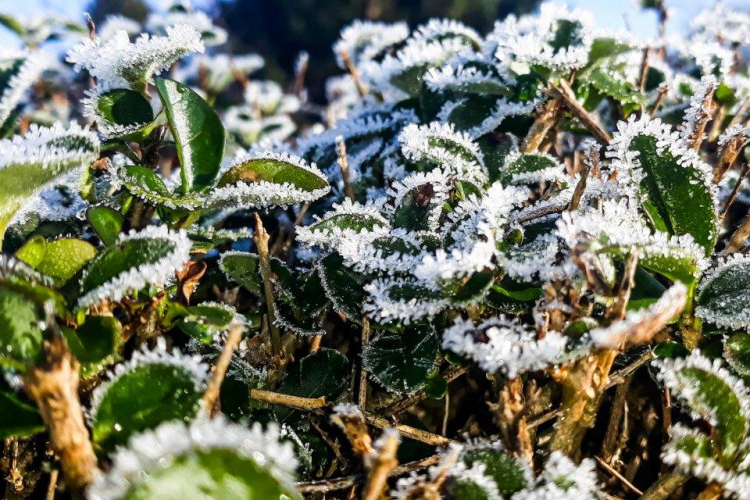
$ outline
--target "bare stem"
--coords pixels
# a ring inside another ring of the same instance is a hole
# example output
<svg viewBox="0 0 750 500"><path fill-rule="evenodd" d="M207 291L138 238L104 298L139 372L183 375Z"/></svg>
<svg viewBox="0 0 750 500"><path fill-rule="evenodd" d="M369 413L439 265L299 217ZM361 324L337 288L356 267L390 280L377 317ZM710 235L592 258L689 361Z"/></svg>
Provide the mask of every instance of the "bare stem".
<svg viewBox="0 0 750 500"><path fill-rule="evenodd" d="M359 73L356 67L353 63L349 54L346 50L341 50L340 55L355 84L355 85L360 96L363 97L367 94L367 91L362 83L360 78Z"/></svg>
<svg viewBox="0 0 750 500"><path fill-rule="evenodd" d="M371 461L371 466L369 471L365 488L362 497L363 500L377 500L386 488L388 478L398 465L398 461L396 455L400 441L398 437L398 433L392 432L386 432L381 438L375 455Z"/></svg>
<svg viewBox="0 0 750 500"><path fill-rule="evenodd" d="M729 196L725 202L724 206L721 212L720 217L723 221L725 219L738 194L744 180L750 170L750 164L744 163L739 176Z"/></svg>
<svg viewBox="0 0 750 500"><path fill-rule="evenodd" d="M363 364L360 369L359 377L357 405L362 409L366 409L367 394L368 390L367 374ZM367 315L363 315L363 319L361 339L362 351L363 359L364 357L364 352L366 347L369 342L370 332L370 324Z"/></svg>
<svg viewBox="0 0 750 500"><path fill-rule="evenodd" d="M79 365L68 349L62 336L56 335L51 341L45 342L45 359L41 365L31 368L25 376L26 391L36 403L49 433L52 449L59 455L65 482L70 487L79 490L90 484L98 472L97 460L84 422L82 409L78 395L79 375Z"/></svg>
<svg viewBox="0 0 750 500"><path fill-rule="evenodd" d="M555 126L558 115L558 111L560 107L560 102L556 99L550 99L543 105L529 131L523 141L521 148L522 153L531 153L537 151L547 135L550 129Z"/></svg>
<svg viewBox="0 0 750 500"><path fill-rule="evenodd" d="M219 358L217 361L207 388L202 399L203 407L209 416L213 416L216 412L217 408L217 403L219 399L221 386L223 382L231 360L241 341L244 327L238 324L231 327Z"/></svg>
<svg viewBox="0 0 750 500"><path fill-rule="evenodd" d="M593 116L578 102L573 91L567 82L561 80L556 87L551 87L550 91L572 114L578 118L587 129L602 143L607 144L611 141L611 136L607 133Z"/></svg>
<svg viewBox="0 0 750 500"><path fill-rule="evenodd" d="M446 446L453 441L443 436L402 424L395 424L385 418L368 413L364 413L367 424L377 428L384 429L393 428L399 431L402 436L434 446Z"/></svg>
<svg viewBox="0 0 750 500"><path fill-rule="evenodd" d="M640 500L665 500L670 496L679 488L686 483L690 476L676 472L671 472L666 474L661 475L657 481L640 497Z"/></svg>
<svg viewBox="0 0 750 500"><path fill-rule="evenodd" d="M326 407L327 403L324 397L312 398L307 398L258 389L252 389L250 392L250 398L254 400L301 410L308 411L316 410Z"/></svg>
<svg viewBox="0 0 750 500"><path fill-rule="evenodd" d="M736 252L743 248L750 234L750 214L748 214L742 221L739 226L732 235L730 239L722 253L724 255L728 255Z"/></svg>
<svg viewBox="0 0 750 500"><path fill-rule="evenodd" d="M274 292L272 282L273 274L271 270L268 244L269 236L264 227L259 215L255 213L256 228L253 240L255 243L259 257L259 266L264 289L264 294L268 311L268 319L272 351L276 355L280 355L282 350L280 331L276 325L276 315L274 299Z"/></svg>
<svg viewBox="0 0 750 500"><path fill-rule="evenodd" d="M343 181L345 194L351 201L355 201L355 194L350 179L349 170L349 166L345 142L343 136L336 136L336 146L338 158L337 162L341 171Z"/></svg>

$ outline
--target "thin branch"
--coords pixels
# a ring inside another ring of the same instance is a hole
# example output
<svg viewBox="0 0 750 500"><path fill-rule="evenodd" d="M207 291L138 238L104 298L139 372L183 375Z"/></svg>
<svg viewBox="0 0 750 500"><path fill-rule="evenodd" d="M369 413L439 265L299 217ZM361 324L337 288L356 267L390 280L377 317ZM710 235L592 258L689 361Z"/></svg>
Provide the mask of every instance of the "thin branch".
<svg viewBox="0 0 750 500"><path fill-rule="evenodd" d="M750 214L748 214L742 221L739 226L732 235L724 250L722 251L722 255L728 255L736 252L742 249L745 245L750 234Z"/></svg>
<svg viewBox="0 0 750 500"><path fill-rule="evenodd" d="M353 63L349 54L346 50L340 51L340 55L355 84L355 85L360 96L363 97L367 94L367 91L362 83L359 73L356 67Z"/></svg>
<svg viewBox="0 0 750 500"><path fill-rule="evenodd" d="M615 469L606 462L599 457L595 456L596 461L608 472L620 481L628 488L634 492L639 495L643 495L643 492L636 487L621 474Z"/></svg>
<svg viewBox="0 0 750 500"><path fill-rule="evenodd" d="M287 407L300 410L309 411L318 410L329 406L324 397L310 398L290 395L269 391L258 389L251 389L250 394L250 398L254 400Z"/></svg>
<svg viewBox="0 0 750 500"><path fill-rule="evenodd" d="M343 490L364 482L366 478L364 474L357 474L328 480L305 482L301 482L296 484L297 491L304 494L315 493L325 493L338 490ZM444 455L443 453L437 453L426 458L401 465L390 472L389 477L397 476L428 468L433 466L439 464Z"/></svg>
<svg viewBox="0 0 750 500"><path fill-rule="evenodd" d="M399 464L396 455L400 441L397 433L393 432L385 432L377 444L376 454L370 461L371 465L368 475L365 488L362 496L362 500L377 500L387 487L387 479Z"/></svg>
<svg viewBox="0 0 750 500"><path fill-rule="evenodd" d="M202 399L203 407L209 416L214 416L217 409L217 403L219 399L221 386L222 385L231 360L241 341L244 328L241 324L236 324L231 327L228 334L220 355L217 361L207 388Z"/></svg>
<svg viewBox="0 0 750 500"><path fill-rule="evenodd" d="M720 214L720 219L723 221L726 217L740 190L743 182L745 178L750 170L750 163L744 163L739 176L729 196L725 202L724 206Z"/></svg>
<svg viewBox="0 0 750 500"><path fill-rule="evenodd" d="M657 481L652 486L648 488L640 498L640 500L665 500L669 497L691 477L688 475L676 472L671 472L666 474L661 475Z"/></svg>
<svg viewBox="0 0 750 500"><path fill-rule="evenodd" d="M264 295L268 311L268 319L272 351L276 355L281 354L282 347L281 342L281 335L276 323L276 316L272 278L273 274L271 270L268 244L269 236L264 227L259 215L255 212L255 219L256 223L255 234L253 238L258 252L260 272L263 283Z"/></svg>
<svg viewBox="0 0 750 500"><path fill-rule="evenodd" d="M367 373L364 367L364 363L361 365L359 375L359 381L357 397L357 404L362 410L366 409L366 405L368 389L367 377ZM363 316L361 339L362 358L364 359L364 352L369 342L370 332L370 324L367 315Z"/></svg>
<svg viewBox="0 0 750 500"><path fill-rule="evenodd" d="M346 195L351 201L355 201L355 195L353 187L350 180L349 164L347 155L346 146L343 136L340 135L335 138L338 158L337 162L340 168L344 186L344 191Z"/></svg>
<svg viewBox="0 0 750 500"><path fill-rule="evenodd" d="M454 441L443 436L402 424L394 423L385 418L369 413L364 413L365 421L372 426L381 429L395 428L399 433L405 437L431 445L436 446L446 446Z"/></svg>
<svg viewBox="0 0 750 500"><path fill-rule="evenodd" d="M602 143L607 144L611 141L611 136L602 127L592 115L578 102L573 91L567 82L561 80L557 86L550 87L550 91L572 114L578 118L587 129Z"/></svg>
<svg viewBox="0 0 750 500"><path fill-rule="evenodd" d="M649 65L650 47L646 46L643 50L643 54L641 63L639 81L638 87L640 91L644 93L648 74Z"/></svg>
<svg viewBox="0 0 750 500"><path fill-rule="evenodd" d="M662 83L658 88L658 92L657 97L655 101L649 114L650 117L653 118L655 117L659 109L666 97L669 91L669 85Z"/></svg>

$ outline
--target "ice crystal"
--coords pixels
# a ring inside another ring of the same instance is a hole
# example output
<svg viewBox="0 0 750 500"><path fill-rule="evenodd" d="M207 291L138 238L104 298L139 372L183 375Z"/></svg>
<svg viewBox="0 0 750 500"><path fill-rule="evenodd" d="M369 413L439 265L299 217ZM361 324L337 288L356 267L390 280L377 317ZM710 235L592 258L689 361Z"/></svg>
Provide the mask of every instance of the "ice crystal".
<svg viewBox="0 0 750 500"><path fill-rule="evenodd" d="M511 378L530 371L543 370L561 361L568 339L557 332L549 332L542 338L538 338L536 332L520 324L501 317L488 319L476 326L470 321L459 319L443 333L442 347L459 355L471 358L483 369L489 372L501 372Z"/></svg>
<svg viewBox="0 0 750 500"><path fill-rule="evenodd" d="M408 25L403 22L390 24L379 22L357 20L342 30L339 41L334 45L334 49L339 67L347 70L342 54L347 53L355 66L359 65L364 62L373 60L384 55L387 50L405 40L409 34Z"/></svg>
<svg viewBox="0 0 750 500"><path fill-rule="evenodd" d="M202 40L206 45L211 46L221 45L226 42L228 35L224 29L215 25L209 16L204 12L191 9L187 11L171 10L167 12L154 12L150 14L146 22L146 28L151 32L159 34L163 34L167 33L170 26L181 25L190 26L200 33Z"/></svg>
<svg viewBox="0 0 750 500"><path fill-rule="evenodd" d="M186 25L177 25L166 28L166 36L151 36L142 33L132 44L126 31L119 31L110 39L103 42L99 40L84 40L68 52L67 61L75 65L76 70L86 69L96 79L100 89L121 88L128 88L132 85L142 85L183 56L195 52L203 52L204 48L200 33L193 27Z"/></svg>
<svg viewBox="0 0 750 500"><path fill-rule="evenodd" d="M144 481L152 474L169 467L174 462L196 452L209 452L213 450L226 450L252 460L260 467L266 470L288 489L294 490L294 475L297 462L291 443L281 441L282 432L276 423L269 424L265 430L258 422L249 428L229 421L220 415L212 419L199 418L188 424L178 421L165 422L155 429L131 437L127 447L119 448L114 454L112 468L105 474L97 478L87 491L89 500L118 500L124 497L132 487Z"/></svg>
<svg viewBox="0 0 750 500"><path fill-rule="evenodd" d="M386 322L399 321L408 324L419 319L432 317L449 307L450 303L447 299L435 296L428 296L424 293L410 298L393 298L393 292L403 287L419 286L421 284L413 280L401 278L387 278L385 279L378 279L364 286L364 290L369 293L368 299L363 306L363 311L368 312L374 319Z"/></svg>
<svg viewBox="0 0 750 500"><path fill-rule="evenodd" d="M511 500L546 500L550 499L563 500L601 500L603 496L599 488L595 468L595 462L590 459L584 459L578 466L561 452L556 451L551 453L541 473L529 487L513 495Z"/></svg>
<svg viewBox="0 0 750 500"><path fill-rule="evenodd" d="M162 285L174 276L175 271L180 270L188 261L191 248L191 242L184 230L177 232L171 231L165 226L149 226L140 231L131 230L128 234L121 234L118 240L118 244L140 239L153 239L160 240L172 247L168 254L152 262L136 267L128 268L109 281L89 291L78 299L78 306L85 307L93 305L107 299L118 301L124 296L134 291L140 290L147 285ZM85 273L82 280L86 277Z"/></svg>
<svg viewBox="0 0 750 500"><path fill-rule="evenodd" d="M209 367L201 361L201 357L197 355L185 355L175 347L171 351L167 351L165 338L159 337L155 349L148 349L145 345L135 351L130 359L122 363L117 364L106 376L106 381L97 386L92 394L87 417L90 423L94 421L102 401L109 389L123 376L143 366L155 364L169 366L186 374L193 380L196 392L203 391L208 380Z"/></svg>
<svg viewBox="0 0 750 500"><path fill-rule="evenodd" d="M44 67L42 60L32 55L20 52L17 54L7 53L0 60L0 70L4 71L13 71L13 75L8 80L0 95L0 125L4 124L11 114L16 108L22 100L26 92L35 82L39 77Z"/></svg>

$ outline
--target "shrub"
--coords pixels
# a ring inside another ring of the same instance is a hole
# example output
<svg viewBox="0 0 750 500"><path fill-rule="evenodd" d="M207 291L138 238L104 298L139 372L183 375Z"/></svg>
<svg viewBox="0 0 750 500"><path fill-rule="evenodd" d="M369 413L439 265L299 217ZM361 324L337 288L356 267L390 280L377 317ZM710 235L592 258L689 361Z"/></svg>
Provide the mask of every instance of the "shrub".
<svg viewBox="0 0 750 500"><path fill-rule="evenodd" d="M697 17L688 38L648 43L597 28L588 13L545 3L538 15L506 18L485 36L454 20L433 20L410 32L405 23L353 22L333 47L344 75L329 80L329 103L324 109L307 101L303 83L309 57L300 55L293 92L271 81L249 79L264 63L259 56L221 53L228 34L204 13L180 4L139 24L117 16L88 32L52 18L37 26L6 16L1 21L20 35L28 49L3 53L0 106L0 229L4 251L0 266L0 435L6 439L7 496L40 492L42 471L61 469L64 488L92 499L149 498L265 498L542 499L748 497L750 414L745 378L750 374L750 261L746 255L750 224L746 155L749 88L742 48L750 38L750 17L716 6ZM62 66L46 66L45 41L52 34L79 37ZM658 11L664 24L668 11L658 2L644 6Z"/></svg>

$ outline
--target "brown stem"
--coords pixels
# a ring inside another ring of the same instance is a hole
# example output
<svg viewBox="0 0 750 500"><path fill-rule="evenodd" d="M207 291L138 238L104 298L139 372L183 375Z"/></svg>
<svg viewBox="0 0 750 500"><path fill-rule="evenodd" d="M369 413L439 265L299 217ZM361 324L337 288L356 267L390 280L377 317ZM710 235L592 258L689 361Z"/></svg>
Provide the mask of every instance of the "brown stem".
<svg viewBox="0 0 750 500"><path fill-rule="evenodd" d="M687 145L690 149L699 150L703 142L706 126L711 117L710 111L713 105L713 99L714 87L709 85L700 106L700 113L694 123L694 128L687 139Z"/></svg>
<svg viewBox="0 0 750 500"><path fill-rule="evenodd" d="M364 364L360 367L357 404L362 410L366 409L366 405L368 389L367 377L367 373L364 368ZM364 360L364 352L369 342L370 332L370 324L367 315L363 315L363 319L361 341L362 356Z"/></svg>
<svg viewBox="0 0 750 500"><path fill-rule="evenodd" d="M587 129L602 143L607 144L611 141L611 136L602 127L597 121L577 100L573 91L566 81L562 80L558 83L558 87L551 87L550 91L572 114L578 118Z"/></svg>
<svg viewBox="0 0 750 500"><path fill-rule="evenodd" d="M636 487L626 478L610 465L599 457L595 456L595 458L598 464L617 479L629 489L639 495L643 495L643 492Z"/></svg>
<svg viewBox="0 0 750 500"><path fill-rule="evenodd" d="M739 226L732 235L730 239L722 253L722 255L728 255L736 252L743 248L750 234L750 214L748 214L742 221Z"/></svg>
<svg viewBox="0 0 750 500"><path fill-rule="evenodd" d="M355 85L360 96L363 97L368 93L361 81L358 70L353 63L349 54L346 50L341 50L340 55L355 84Z"/></svg>
<svg viewBox="0 0 750 500"><path fill-rule="evenodd" d="M378 500L386 488L388 478L398 465L398 461L396 455L400 441L397 433L391 431L383 434L376 449L376 455L371 460L371 464L362 498L364 500Z"/></svg>
<svg viewBox="0 0 750 500"><path fill-rule="evenodd" d="M523 382L519 377L507 382L499 393L498 416L498 422L506 445L510 451L529 466L533 467L533 448L526 418L526 406L523 393Z"/></svg>
<svg viewBox="0 0 750 500"><path fill-rule="evenodd" d="M717 482L713 482L708 484L706 488L696 497L696 500L717 500L721 498L724 490L723 486Z"/></svg>
<svg viewBox="0 0 750 500"><path fill-rule="evenodd" d="M327 403L324 397L310 398L295 396L258 389L251 389L250 394L250 398L255 400L301 410L310 411L320 409L326 407Z"/></svg>
<svg viewBox="0 0 750 500"><path fill-rule="evenodd" d="M349 170L349 166L345 142L343 136L338 135L335 140L338 158L337 162L340 168L344 186L344 191L346 195L351 201L355 201L355 195L353 187L350 180Z"/></svg>
<svg viewBox="0 0 750 500"><path fill-rule="evenodd" d="M609 464L613 457L620 433L621 421L625 409L626 399L632 380L632 376L628 376L623 383L618 386L615 392L615 397L612 404L609 421L603 442L601 454L603 461Z"/></svg>
<svg viewBox="0 0 750 500"><path fill-rule="evenodd" d="M231 327L219 358L217 361L207 388L202 399L204 409L209 416L214 416L217 410L217 403L219 400L221 387L231 360L241 341L244 327L238 324Z"/></svg>
<svg viewBox="0 0 750 500"><path fill-rule="evenodd" d="M263 283L264 295L268 312L268 319L271 345L273 354L280 355L282 350L280 331L276 325L276 315L274 299L274 292L272 282L273 274L271 270L268 245L269 237L258 214L255 212L255 219L256 223L255 234L253 238L259 255L259 264L261 276Z"/></svg>
<svg viewBox="0 0 750 500"><path fill-rule="evenodd" d="M722 210L720 214L720 219L723 220L725 219L728 212L735 200L738 194L744 180L748 173L750 169L750 163L744 163L739 176L729 196L726 201Z"/></svg>
<svg viewBox="0 0 750 500"><path fill-rule="evenodd" d="M555 99L550 99L543 105L529 131L523 141L521 147L522 153L531 153L537 151L547 135L548 132L555 124L560 106L559 100Z"/></svg>
<svg viewBox="0 0 750 500"><path fill-rule="evenodd" d="M657 481L640 497L640 500L665 500L684 484L685 484L690 477L689 475L684 474L673 471L669 473L661 475Z"/></svg>
<svg viewBox="0 0 750 500"><path fill-rule="evenodd" d="M395 424L385 418L368 413L363 413L367 424L380 429L384 429L393 428L399 431L400 434L411 439L435 446L446 446L454 441L443 436L402 424Z"/></svg>
<svg viewBox="0 0 750 500"><path fill-rule="evenodd" d="M45 342L45 359L40 365L32 368L26 373L25 380L26 391L36 403L49 433L51 446L60 458L65 483L72 488L79 490L90 484L98 473L97 460L84 422L82 409L78 395L79 373L79 364L71 354L62 336L57 335L51 340Z"/></svg>
<svg viewBox="0 0 750 500"><path fill-rule="evenodd" d="M644 92L646 84L649 66L650 47L646 46L643 50L643 54L641 63L639 80L638 87L641 92Z"/></svg>
<svg viewBox="0 0 750 500"><path fill-rule="evenodd" d="M659 109L666 97L669 91L669 87L665 84L661 84L658 88L658 92L657 97L649 114L650 118L654 118Z"/></svg>

